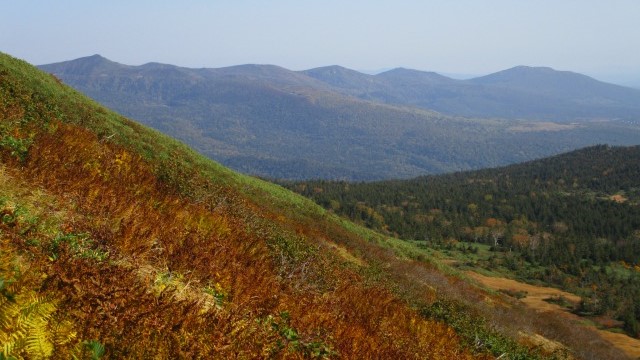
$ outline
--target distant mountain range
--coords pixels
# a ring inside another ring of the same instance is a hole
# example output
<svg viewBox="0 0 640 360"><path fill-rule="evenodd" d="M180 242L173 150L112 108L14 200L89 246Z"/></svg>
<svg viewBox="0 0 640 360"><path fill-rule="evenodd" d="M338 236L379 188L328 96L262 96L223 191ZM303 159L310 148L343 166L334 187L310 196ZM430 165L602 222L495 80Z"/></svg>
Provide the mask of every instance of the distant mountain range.
<svg viewBox="0 0 640 360"><path fill-rule="evenodd" d="M569 121L599 118L637 118L640 113L640 90L604 83L584 75L565 71L557 71L550 68L520 66L485 76L467 80L457 80L435 73L399 68L376 75L367 75L336 66L307 70L303 73L334 86L340 92L361 98L395 104L415 106L458 116L516 118L535 120Z"/></svg>
<svg viewBox="0 0 640 360"><path fill-rule="evenodd" d="M640 90L603 83L583 75L544 68L518 67L471 80L456 80L434 73L398 68L376 75L369 75L337 66L326 67L297 72L271 65L244 65L214 69L192 69L155 63L129 67L95 55L89 57L40 67L98 101L130 117L186 142L204 154L237 170L266 177L294 179L322 178L363 180L397 178L502 165L536 158L595 144L629 145L640 143Z"/></svg>

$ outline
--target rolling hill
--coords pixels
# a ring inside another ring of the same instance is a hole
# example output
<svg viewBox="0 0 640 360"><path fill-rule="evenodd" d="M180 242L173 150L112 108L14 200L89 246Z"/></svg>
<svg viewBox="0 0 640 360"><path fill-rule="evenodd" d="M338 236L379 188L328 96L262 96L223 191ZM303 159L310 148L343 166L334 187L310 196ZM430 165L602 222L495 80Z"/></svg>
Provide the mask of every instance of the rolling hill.
<svg viewBox="0 0 640 360"><path fill-rule="evenodd" d="M301 179L317 178L363 180L399 178L509 164L546 156L594 144L632 145L638 142L640 131L637 117L625 121L618 112L633 107L627 103L640 92L602 84L592 79L595 88L620 89L619 103L598 108L599 114L587 104L576 104L556 93L537 94L514 83L483 84L481 79L466 81L453 80L437 74L405 69L397 69L373 76L336 66L297 72L270 65L245 65L216 69L191 69L154 63L137 66L122 65L96 55L89 57L40 67L103 104L160 131L182 140L206 156L242 172L272 178ZM559 121L540 121L547 118L527 114L525 108L540 107ZM510 118L462 118L445 114L458 114L453 109L467 115L504 116ZM570 107L575 114L557 112L557 108L546 106L554 102ZM495 113L479 111L483 108L502 109ZM596 92L598 100L604 96L602 92Z"/></svg>
<svg viewBox="0 0 640 360"><path fill-rule="evenodd" d="M581 357L622 358L622 354L590 330L572 327L553 317L527 312L507 298L482 291L427 258L418 257L415 249L402 241L374 233L335 216L309 201L277 186L229 170L205 158L179 142L110 111L25 62L0 53L0 354L5 358L422 358L446 359L485 358L507 355L514 358L565 358L568 351ZM539 346L540 334L563 343L551 349Z"/></svg>

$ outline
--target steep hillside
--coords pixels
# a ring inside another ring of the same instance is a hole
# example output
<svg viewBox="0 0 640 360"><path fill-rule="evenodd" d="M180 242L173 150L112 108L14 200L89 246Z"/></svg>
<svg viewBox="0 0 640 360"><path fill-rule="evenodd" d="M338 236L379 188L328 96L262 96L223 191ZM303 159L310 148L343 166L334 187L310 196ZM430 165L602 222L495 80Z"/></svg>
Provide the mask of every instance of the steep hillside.
<svg viewBox="0 0 640 360"><path fill-rule="evenodd" d="M447 85L474 89L478 96L487 93L486 87L449 79L436 74L397 69L374 77L336 66L299 72L268 65L246 65L217 69L190 69L154 63L130 67L96 56L41 67L100 102L129 116L185 142L207 156L242 172L273 178L301 179L318 178L365 180L399 178L500 165L523 161L598 143L635 144L640 136L639 123L625 123L619 120L562 124L497 119L487 120L453 118L415 107L431 107L430 103L437 100L440 92L447 92L446 98L455 108L467 90L446 90ZM512 96L515 92L496 87L501 96ZM472 98L464 108L472 108L474 102L484 102L479 98ZM527 117L514 110L510 116L517 118ZM529 99L528 95L513 100L513 104Z"/></svg>
<svg viewBox="0 0 640 360"><path fill-rule="evenodd" d="M565 350L530 349L515 342L546 331L537 317L442 272L426 259L417 259L401 242L366 231L323 211L311 202L273 185L237 174L203 158L177 142L112 113L22 61L0 55L0 354L6 358L275 358L488 358L506 353L515 358L562 357ZM599 354L618 354L606 345L589 350Z"/></svg>
<svg viewBox="0 0 640 360"><path fill-rule="evenodd" d="M376 259L351 256L341 244L350 241L371 247L365 239L341 227L337 221L323 220L325 213L306 201L276 187L231 172L199 156L182 145L108 111L23 62L0 55L0 214L0 353L3 358L65 358L76 357L135 358L455 358L488 357L487 350L466 349L450 326L424 317L396 295L384 283L366 274Z"/></svg>
<svg viewBox="0 0 640 360"><path fill-rule="evenodd" d="M549 158L502 168L413 179L372 183L312 182L288 184L294 189L314 199L327 208L377 230L393 234L408 240L418 240L423 247L474 254L483 249L489 250L479 257L471 255L474 260L463 260L467 264L490 271L499 271L531 281L540 281L558 286L582 295L583 299L576 312L591 315L607 316L621 322L619 326L632 336L640 338L640 305L636 300L640 295L640 146L629 147L596 146Z"/></svg>

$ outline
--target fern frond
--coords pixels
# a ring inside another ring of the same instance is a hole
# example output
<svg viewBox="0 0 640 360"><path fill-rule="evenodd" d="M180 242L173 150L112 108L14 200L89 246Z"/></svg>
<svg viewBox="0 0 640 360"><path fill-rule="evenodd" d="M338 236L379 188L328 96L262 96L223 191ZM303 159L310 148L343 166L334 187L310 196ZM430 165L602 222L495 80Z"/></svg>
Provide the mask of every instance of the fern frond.
<svg viewBox="0 0 640 360"><path fill-rule="evenodd" d="M46 296L32 295L30 300L26 302L26 305L22 307L20 311L20 315L22 319L39 318L46 320L48 320L56 309L56 304L52 301L50 297Z"/></svg>
<svg viewBox="0 0 640 360"><path fill-rule="evenodd" d="M53 354L54 347L49 339L48 334L47 322L43 319L39 319L31 323L31 327L29 328L29 332L25 342L25 349L29 357L36 359L45 359L49 357Z"/></svg>
<svg viewBox="0 0 640 360"><path fill-rule="evenodd" d="M55 302L46 296L32 295L20 312L20 318L23 327L26 331L27 335L25 339L25 350L30 357L37 358L46 358L52 355L54 348L50 338L49 323L53 314L56 310Z"/></svg>
<svg viewBox="0 0 640 360"><path fill-rule="evenodd" d="M104 345L100 343L101 342L94 340L92 340L85 343L85 346L89 349L91 357L92 360L98 360L104 355L105 351Z"/></svg>
<svg viewBox="0 0 640 360"><path fill-rule="evenodd" d="M16 353L24 353L31 359L43 359L48 358L53 354L55 342L51 327L52 317L56 310L56 302L49 297L36 295L32 291L27 294L16 295L15 302L7 301L2 302L2 327L0 327L0 340L2 340L2 353L4 357L9 357ZM75 336L70 325L65 325L61 332L67 337Z"/></svg>
<svg viewBox="0 0 640 360"><path fill-rule="evenodd" d="M6 342L2 344L2 348L0 350L0 359L8 359L12 358L11 354L14 350L16 346L16 342Z"/></svg>
<svg viewBox="0 0 640 360"><path fill-rule="evenodd" d="M18 315L20 310L16 303L4 297L0 297L0 339L2 336L2 334L6 329L10 327L14 320Z"/></svg>
<svg viewBox="0 0 640 360"><path fill-rule="evenodd" d="M73 349L70 357L74 360L88 359L95 360L99 360L104 356L105 352L105 348L103 344L96 340L92 340L88 341L83 341L76 344Z"/></svg>
<svg viewBox="0 0 640 360"><path fill-rule="evenodd" d="M51 331L54 344L59 345L65 345L70 343L77 338L77 333L78 332L74 331L73 323L65 320L65 321L54 322L54 325L50 327L50 331Z"/></svg>

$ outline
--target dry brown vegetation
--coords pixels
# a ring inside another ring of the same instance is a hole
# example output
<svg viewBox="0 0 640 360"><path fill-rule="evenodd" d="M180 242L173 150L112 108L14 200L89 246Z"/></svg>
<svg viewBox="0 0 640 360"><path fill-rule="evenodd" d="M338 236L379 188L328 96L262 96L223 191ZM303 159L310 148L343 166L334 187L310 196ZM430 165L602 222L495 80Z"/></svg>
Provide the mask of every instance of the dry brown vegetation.
<svg viewBox="0 0 640 360"><path fill-rule="evenodd" d="M573 324L577 327L587 326L589 325L582 325L583 319L557 304L551 303L547 300L551 298L558 297L564 299L569 302L575 304L579 303L580 297L570 293L554 288L532 285L523 283L510 279L486 276L473 272L467 272L468 275L479 282L483 285L495 290L506 290L518 292L522 292L526 294L520 301L530 308L538 312L545 313L545 316L553 316ZM605 330L593 329L593 327L589 326L593 331L597 332L597 336L609 342L616 348L622 351L630 358L634 359L640 357L640 340L632 338L624 334L616 333Z"/></svg>
<svg viewBox="0 0 640 360"><path fill-rule="evenodd" d="M488 357L482 348L474 353L464 349L452 327L425 317L391 292L383 281L367 281L368 277L325 245L328 238L352 251L350 242L367 243L357 235L311 218L286 218L230 186L224 186L190 168L154 163L127 147L76 123L95 121L101 110L82 103L60 107L11 76L7 69L0 69L0 113L4 140L0 155L3 173L1 238L3 287L0 323L0 334L5 335L3 355L30 358L41 357L68 358L102 354L111 358L440 358L444 359ZM27 308L42 309L33 313L33 321L26 323L17 316ZM123 122L126 130L139 137L145 131ZM177 159L184 155L178 150L168 155Z"/></svg>

